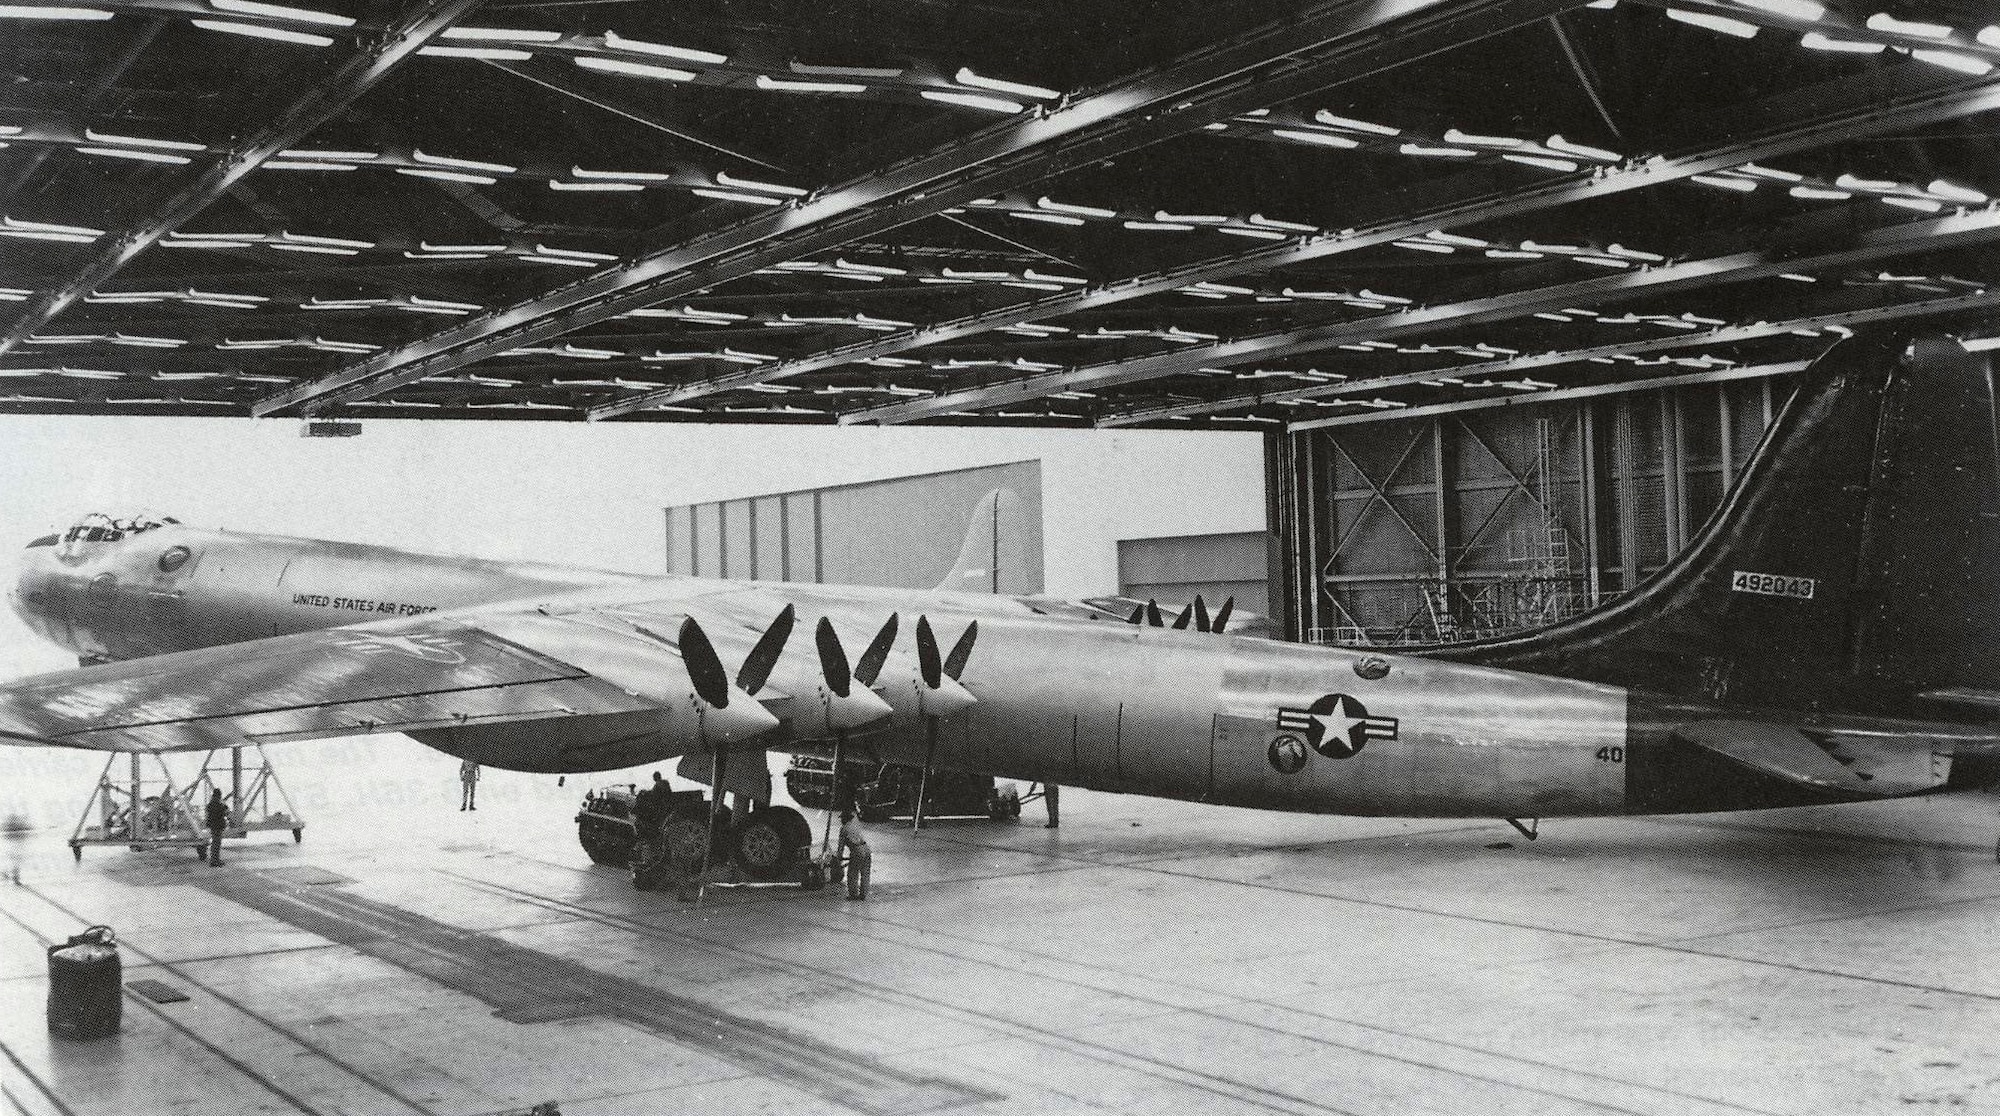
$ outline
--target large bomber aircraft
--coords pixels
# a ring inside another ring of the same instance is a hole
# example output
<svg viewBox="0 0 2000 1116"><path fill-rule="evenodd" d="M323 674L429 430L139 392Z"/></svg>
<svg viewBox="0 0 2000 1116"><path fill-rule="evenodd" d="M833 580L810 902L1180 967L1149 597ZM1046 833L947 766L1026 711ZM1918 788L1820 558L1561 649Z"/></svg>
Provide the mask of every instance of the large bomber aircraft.
<svg viewBox="0 0 2000 1116"><path fill-rule="evenodd" d="M1287 643L1194 627L1125 623L1100 609L986 594L664 577L424 555L383 547L205 530L167 520L91 521L30 543L11 602L31 626L90 665L0 685L0 739L24 745L159 753L393 731L478 763L527 772L596 772L684 757L679 771L754 803L734 824L791 848L806 838L803 817L774 804L764 752L838 744L854 757L1241 807L1334 814L1522 818L1709 811L1904 797L1987 780L2000 753L2000 645L1993 637L2000 582L2000 471L1991 370L1952 339L1876 337L1841 342L1811 366L1715 517L1663 571L1609 606L1524 636L1402 653Z"/></svg>

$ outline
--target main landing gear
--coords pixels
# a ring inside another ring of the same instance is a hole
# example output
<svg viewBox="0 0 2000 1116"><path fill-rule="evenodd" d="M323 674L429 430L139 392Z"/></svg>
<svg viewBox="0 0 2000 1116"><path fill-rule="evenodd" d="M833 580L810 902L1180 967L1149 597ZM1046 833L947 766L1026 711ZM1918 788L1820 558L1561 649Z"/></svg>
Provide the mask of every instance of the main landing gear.
<svg viewBox="0 0 2000 1116"><path fill-rule="evenodd" d="M627 787L612 787L590 792L578 816L579 838L587 854L598 864L632 868L634 886L644 889L677 889L685 884L769 883L786 882L812 887L815 873L823 886L825 874L809 861L812 832L805 815L788 806L739 801L716 811L708 795L699 791L673 792L658 842L643 843L631 816L634 791Z"/></svg>

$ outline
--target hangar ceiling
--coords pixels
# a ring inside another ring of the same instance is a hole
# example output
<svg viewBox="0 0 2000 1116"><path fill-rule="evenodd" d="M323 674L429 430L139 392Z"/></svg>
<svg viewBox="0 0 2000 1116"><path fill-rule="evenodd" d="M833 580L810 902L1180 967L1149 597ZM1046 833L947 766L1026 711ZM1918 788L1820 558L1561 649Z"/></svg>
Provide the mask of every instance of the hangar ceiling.
<svg viewBox="0 0 2000 1116"><path fill-rule="evenodd" d="M2000 165L2000 33L1980 6L1844 0L1377 0L1316 5L1175 0L800 3L793 0L388 0L0 2L0 412L1202 427L1273 430L1402 410L1786 370L1844 332L1885 320L1997 334Z"/></svg>

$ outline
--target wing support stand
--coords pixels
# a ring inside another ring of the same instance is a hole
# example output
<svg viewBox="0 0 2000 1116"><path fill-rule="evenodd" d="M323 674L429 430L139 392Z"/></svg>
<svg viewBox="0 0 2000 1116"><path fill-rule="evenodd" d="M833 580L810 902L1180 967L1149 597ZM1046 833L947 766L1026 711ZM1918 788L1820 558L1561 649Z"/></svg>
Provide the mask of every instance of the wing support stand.
<svg viewBox="0 0 2000 1116"><path fill-rule="evenodd" d="M135 752L109 757L68 843L79 863L84 846L125 845L133 849L185 847L200 850L206 847L207 839L187 805L185 794L176 787L170 768L158 754ZM157 777L148 775L144 769L148 759L158 771ZM122 778L116 770L122 761L127 765Z"/></svg>
<svg viewBox="0 0 2000 1116"><path fill-rule="evenodd" d="M296 843L302 841L304 825L261 744L254 744L255 764L245 765L244 746L231 747L227 767L216 765L217 750L211 750L204 758L195 781L183 793L184 806L190 818L200 818L211 790L222 789L229 808L229 826L224 835L228 838L242 838L253 832L280 830L290 830ZM226 771L230 781L226 788L218 785L217 776ZM283 809L273 810L271 796L274 790ZM246 775L250 785L245 787Z"/></svg>
<svg viewBox="0 0 2000 1116"><path fill-rule="evenodd" d="M1539 818L1530 819L1525 826L1520 819L1510 817L1505 820L1528 841L1534 841L1538 838Z"/></svg>

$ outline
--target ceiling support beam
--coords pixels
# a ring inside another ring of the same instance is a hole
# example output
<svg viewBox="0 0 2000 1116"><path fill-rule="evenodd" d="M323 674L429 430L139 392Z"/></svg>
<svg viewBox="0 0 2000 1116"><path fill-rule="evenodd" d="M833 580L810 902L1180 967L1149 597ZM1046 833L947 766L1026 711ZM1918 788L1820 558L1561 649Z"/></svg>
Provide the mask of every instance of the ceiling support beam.
<svg viewBox="0 0 2000 1116"><path fill-rule="evenodd" d="M1167 293L1198 283L1291 267L1369 248L1429 232L1542 212L1565 205L1689 179L1694 176L1799 153L1839 140L1916 128L2000 108L2000 82L1984 82L1884 99L1872 97L1817 116L1801 115L1797 106L1815 102L1811 95L1791 94L1784 98L1790 118L1755 128L1719 128L1726 135L1752 134L1754 138L1662 158L1638 160L1596 172L1564 176L1530 188L1466 200L1340 232L1317 234L1227 256L1009 305L625 399L591 410L591 419L604 419L824 370L1035 321L1046 320Z"/></svg>
<svg viewBox="0 0 2000 1116"><path fill-rule="evenodd" d="M1224 341L954 391L912 401L842 414L841 423L893 424L958 411L970 411L1018 403L1065 391L1100 389L1253 361L1279 359L1348 344L1392 340L1448 329L1511 320L1541 312L1805 272L1874 262L1918 252L1947 250L2000 239L2000 208L1990 206L1943 217L1907 222L1861 233L1846 246L1815 252L1763 249L1698 260L1671 262L1565 284Z"/></svg>
<svg viewBox="0 0 2000 1116"><path fill-rule="evenodd" d="M1532 394L1514 394L1308 420L1289 424L1287 434L1337 426L1367 424L1428 417L1512 406L1542 404L1692 385L1781 376L1804 371L1813 361L1792 361L1714 370L1540 392Z"/></svg>
<svg viewBox="0 0 2000 1116"><path fill-rule="evenodd" d="M280 151L291 148L384 79L428 41L478 6L481 0L415 0L403 15L374 36L324 81L305 92L260 132L230 149L153 211L144 223L108 239L95 259L88 263L70 283L37 299L0 340L1 356L118 273L137 256L224 196L234 185Z"/></svg>
<svg viewBox="0 0 2000 1116"><path fill-rule="evenodd" d="M1775 322L1763 321L1571 350L1552 351L1468 364L1446 365L1282 391L1240 395L1125 411L1100 417L1097 427L1118 427L1273 404L1376 392L1415 385L1445 377L1516 375L1546 368L1670 350L1728 345L1838 327L1844 328L1917 318L2000 310L2000 291L1979 291L1961 295L1831 313Z"/></svg>
<svg viewBox="0 0 2000 1116"><path fill-rule="evenodd" d="M1238 114L1428 56L1573 8L1578 0L1337 0L1222 44L1201 49L1162 69L1066 101L1053 109L1009 117L937 149L593 274L574 283L347 366L304 386L274 394L252 408L258 417L298 408L312 413L472 363L506 349L532 345L641 306L693 293L779 262L886 231L1059 171L1121 154Z"/></svg>

